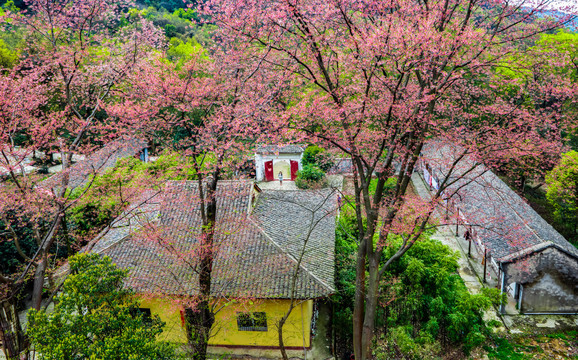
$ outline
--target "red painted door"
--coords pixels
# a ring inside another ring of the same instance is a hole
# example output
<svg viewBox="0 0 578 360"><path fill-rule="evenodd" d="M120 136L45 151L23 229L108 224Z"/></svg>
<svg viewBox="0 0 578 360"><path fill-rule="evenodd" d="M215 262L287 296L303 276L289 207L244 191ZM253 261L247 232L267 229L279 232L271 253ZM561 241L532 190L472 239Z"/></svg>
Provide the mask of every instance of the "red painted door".
<svg viewBox="0 0 578 360"><path fill-rule="evenodd" d="M263 164L265 164L265 177L266 181L272 181L274 180L273 169L273 161L271 160L272 161L267 161Z"/></svg>
<svg viewBox="0 0 578 360"><path fill-rule="evenodd" d="M298 170L299 170L299 165L297 161L292 160L290 161L291 175L291 180L293 181L296 179Z"/></svg>

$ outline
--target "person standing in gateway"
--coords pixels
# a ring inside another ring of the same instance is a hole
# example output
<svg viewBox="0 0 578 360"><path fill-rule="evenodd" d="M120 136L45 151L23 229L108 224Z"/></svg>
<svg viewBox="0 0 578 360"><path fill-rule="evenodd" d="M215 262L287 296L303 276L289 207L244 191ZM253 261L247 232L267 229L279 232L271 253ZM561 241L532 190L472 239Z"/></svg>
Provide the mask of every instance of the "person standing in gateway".
<svg viewBox="0 0 578 360"><path fill-rule="evenodd" d="M280 182L280 186L282 186L283 179L283 175L281 170L278 175L278 178Z"/></svg>

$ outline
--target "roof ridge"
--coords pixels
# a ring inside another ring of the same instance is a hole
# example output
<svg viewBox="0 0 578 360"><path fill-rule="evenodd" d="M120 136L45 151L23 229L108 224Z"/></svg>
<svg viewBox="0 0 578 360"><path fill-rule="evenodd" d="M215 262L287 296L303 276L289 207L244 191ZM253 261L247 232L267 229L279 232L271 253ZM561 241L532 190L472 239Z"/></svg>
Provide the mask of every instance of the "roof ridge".
<svg viewBox="0 0 578 360"><path fill-rule="evenodd" d="M128 214L132 216L128 216L120 219L115 219L115 222L121 223L117 226L113 227L112 225L107 229L102 231L106 231L101 237L99 234L99 239L95 245L99 242L112 230L116 229L129 228L127 234L119 239L114 241L101 249L97 249L94 253L100 254L107 250L108 250L123 242L133 235L137 231L145 227L146 226L139 221L141 216L147 216L146 222L154 221L158 221L160 213L160 208L159 210L145 211L138 211L132 214ZM135 220L134 224L131 224L131 220L135 218L140 218ZM126 221L128 223L123 224L122 221ZM139 207L135 208L139 210Z"/></svg>
<svg viewBox="0 0 578 360"><path fill-rule="evenodd" d="M218 179L217 184L226 183L238 183L242 184L247 183L252 183L255 181L252 179L225 179L223 180L219 180ZM168 183L191 183L198 184L198 180L196 179L186 179L174 180L170 179L165 181ZM208 181L206 179L202 181L204 182Z"/></svg>
<svg viewBox="0 0 578 360"><path fill-rule="evenodd" d="M324 287L328 290L333 292L335 289L327 284L317 276L314 274L303 265L303 263L299 264L298 260L292 255L287 251L282 248L262 227L258 225L256 221L250 216L248 216L249 220L259 229L268 240L284 254L288 257L294 262L298 264L300 268L301 268L310 276L318 282Z"/></svg>
<svg viewBox="0 0 578 360"><path fill-rule="evenodd" d="M498 262L507 262L512 261L532 252L543 250L549 247L557 245L550 241L543 241L543 242L524 248L516 252L509 254L498 259L497 258Z"/></svg>

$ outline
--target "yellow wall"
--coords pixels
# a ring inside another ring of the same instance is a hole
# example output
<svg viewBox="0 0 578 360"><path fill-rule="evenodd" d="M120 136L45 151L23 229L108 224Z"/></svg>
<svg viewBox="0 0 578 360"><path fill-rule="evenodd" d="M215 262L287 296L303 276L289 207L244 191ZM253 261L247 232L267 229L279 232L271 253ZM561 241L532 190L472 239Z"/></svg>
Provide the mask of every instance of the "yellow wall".
<svg viewBox="0 0 578 360"><path fill-rule="evenodd" d="M161 320L166 323L162 333L159 337L160 340L178 343L186 343L186 334L182 325L180 310L179 306L169 299L153 299L147 298L145 299L141 299L140 304L140 308L147 308L151 309L151 314L159 315Z"/></svg>
<svg viewBox="0 0 578 360"><path fill-rule="evenodd" d="M212 337L209 343L213 345L258 346L278 346L278 338L277 321L287 312L289 305L289 300L281 300L265 299L251 302L237 302L221 303L217 305L218 312L212 331ZM158 314L166 324L163 332L160 336L161 340L182 343L186 343L186 335L181 322L180 307L170 300L160 299L141 299L141 307L150 308L152 314ZM313 306L313 300L306 300L294 308L283 329L285 346L292 347L310 347L310 329ZM237 312L257 312L266 312L268 331L239 331L237 324Z"/></svg>

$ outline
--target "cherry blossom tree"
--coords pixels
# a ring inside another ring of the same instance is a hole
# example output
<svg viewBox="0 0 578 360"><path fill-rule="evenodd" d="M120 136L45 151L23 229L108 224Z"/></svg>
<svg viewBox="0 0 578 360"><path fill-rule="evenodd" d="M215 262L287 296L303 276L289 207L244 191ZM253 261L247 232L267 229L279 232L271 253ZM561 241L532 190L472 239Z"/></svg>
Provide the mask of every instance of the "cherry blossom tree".
<svg viewBox="0 0 578 360"><path fill-rule="evenodd" d="M263 80L259 62L254 62L243 50L229 47L200 50L186 59L174 64L159 56L140 68L128 82L130 86L126 91L132 95L124 102L108 109L130 128L134 128L164 149L169 149L187 158L196 178L199 200L193 206L198 207L202 222L201 235L196 235L198 252L188 253L180 257L190 257L189 261L199 262L194 271L198 274L198 296L186 306L185 313L189 342L195 359L202 359L206 357L207 346L214 320L214 312L211 302L211 283L213 264L217 251L215 232L219 225L217 220L218 206L217 188L220 180L239 176L237 169L243 164L249 146L261 130L258 119L267 117L266 111L273 98L273 91ZM229 195L221 192L221 198Z"/></svg>
<svg viewBox="0 0 578 360"><path fill-rule="evenodd" d="M471 158L483 161L515 156L532 155L544 142L541 132L552 133L548 140L560 137L551 115L539 113L501 93L493 69L504 57L516 52L521 42L530 42L543 31L556 28L573 17L552 18L541 15L548 1L439 0L337 1L299 0L260 1L214 0L208 6L213 21L228 35L242 36L273 75L270 83L282 81L277 98L280 107L276 121L283 123L283 136L301 137L349 155L353 163L354 200L359 231L357 262L355 309L353 319L354 349L357 360L371 358L371 345L374 333L380 279L390 264L400 258L420 237L445 188L453 183L450 172L429 203L406 196L410 180L424 144L428 139L437 138L462 146L463 154L453 159L449 167L453 170L462 159ZM403 242L389 259L383 256L393 235L402 236ZM393 191L384 191L385 184L393 176L398 181Z"/></svg>
<svg viewBox="0 0 578 360"><path fill-rule="evenodd" d="M32 256L23 256L24 268L16 274L1 277L3 304L12 309L11 313L16 313L16 304L31 276L33 280L32 307L40 309L46 272L50 264L50 250L63 226L66 212L78 200L70 180L70 168L73 154L88 152L116 137L116 124L108 120L104 105L121 97L118 86L146 54L157 46L160 33L145 21L130 23L125 19L124 12L129 2L91 0L81 1L54 0L40 1L29 1L27 12L9 14L2 25L22 29L25 34L24 56L18 66L3 75L0 81L3 91L0 99L2 111L0 146L2 153L2 173L10 179L0 184L1 213L11 212L15 216L5 217L7 230L15 236L14 228L24 220L32 232L38 248ZM62 174L59 185L48 189L38 185L39 177L26 175L23 162L40 150L61 152ZM8 358L13 358L26 349L21 327L13 318L0 321L4 352Z"/></svg>

